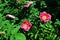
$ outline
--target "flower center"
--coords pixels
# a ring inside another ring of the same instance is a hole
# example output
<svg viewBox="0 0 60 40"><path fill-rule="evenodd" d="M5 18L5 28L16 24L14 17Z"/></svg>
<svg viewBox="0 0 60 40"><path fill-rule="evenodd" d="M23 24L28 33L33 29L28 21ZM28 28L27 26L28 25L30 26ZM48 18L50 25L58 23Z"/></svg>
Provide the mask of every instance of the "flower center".
<svg viewBox="0 0 60 40"><path fill-rule="evenodd" d="M46 17L47 16L42 16L42 20L43 18L45 21Z"/></svg>
<svg viewBox="0 0 60 40"><path fill-rule="evenodd" d="M28 26L26 25L28 24L24 24L24 27Z"/></svg>

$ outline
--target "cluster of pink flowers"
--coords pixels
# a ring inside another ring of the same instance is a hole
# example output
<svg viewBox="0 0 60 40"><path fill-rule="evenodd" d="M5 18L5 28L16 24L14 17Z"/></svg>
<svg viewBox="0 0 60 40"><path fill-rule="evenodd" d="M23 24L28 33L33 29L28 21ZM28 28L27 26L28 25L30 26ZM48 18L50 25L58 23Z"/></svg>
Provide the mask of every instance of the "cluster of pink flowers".
<svg viewBox="0 0 60 40"><path fill-rule="evenodd" d="M49 22L47 21L51 20L51 15L45 11L44 11L40 13L39 17L42 22ZM21 28L26 31L29 31L32 26L32 24L27 20L23 22L22 23ZM28 4L24 4L24 7L28 8L32 3L33 5L33 1L29 1L29 3ZM15 17L11 15L8 14L7 16L13 18L14 20ZM17 1L18 1L19 0L17 0Z"/></svg>
<svg viewBox="0 0 60 40"><path fill-rule="evenodd" d="M41 12L39 16L40 20L44 22L49 22L47 21L51 20L51 15L45 11ZM23 22L21 28L25 30L25 31L29 31L32 26L32 24L28 21L27 20Z"/></svg>
<svg viewBox="0 0 60 40"><path fill-rule="evenodd" d="M45 11L44 11L40 13L39 17L42 22L47 22L51 20L51 15ZM24 20L26 21L22 22L21 28L26 31L29 31L32 26L32 25L28 20ZM13 19L15 18L15 16L8 14L7 13L6 17L9 17Z"/></svg>
<svg viewBox="0 0 60 40"><path fill-rule="evenodd" d="M51 20L51 15L45 11L44 11L40 13L39 17L42 22L47 22ZM23 22L22 23L21 28L26 31L29 31L32 26L32 24L27 20ZM8 14L7 13L6 17L9 17L13 19L16 18L15 16ZM23 5L26 7L30 7L28 6L34 2L30 1L29 4Z"/></svg>

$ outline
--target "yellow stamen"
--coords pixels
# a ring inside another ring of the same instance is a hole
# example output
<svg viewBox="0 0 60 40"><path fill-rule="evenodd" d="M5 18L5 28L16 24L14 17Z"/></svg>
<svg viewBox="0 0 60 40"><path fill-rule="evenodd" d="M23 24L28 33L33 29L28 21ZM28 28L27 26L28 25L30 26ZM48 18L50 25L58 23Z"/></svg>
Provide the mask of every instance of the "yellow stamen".
<svg viewBox="0 0 60 40"><path fill-rule="evenodd" d="M25 28L27 25L28 24L24 24Z"/></svg>
<svg viewBox="0 0 60 40"><path fill-rule="evenodd" d="M45 21L46 17L46 16L42 16L42 17Z"/></svg>

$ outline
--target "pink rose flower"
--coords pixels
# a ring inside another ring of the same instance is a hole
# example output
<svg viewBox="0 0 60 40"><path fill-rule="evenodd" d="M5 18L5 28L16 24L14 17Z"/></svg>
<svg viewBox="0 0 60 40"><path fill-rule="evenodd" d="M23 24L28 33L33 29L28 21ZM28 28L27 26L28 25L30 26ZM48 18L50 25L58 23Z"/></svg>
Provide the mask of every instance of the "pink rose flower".
<svg viewBox="0 0 60 40"><path fill-rule="evenodd" d="M32 4L33 4L33 1L28 2L30 3L24 5L24 7L28 7L27 8Z"/></svg>
<svg viewBox="0 0 60 40"><path fill-rule="evenodd" d="M27 20L23 22L21 26L22 29L26 31L29 31L32 26L32 24L28 21Z"/></svg>
<svg viewBox="0 0 60 40"><path fill-rule="evenodd" d="M45 11L44 11L42 12L41 12L39 17L41 21L45 22L49 22L47 21L51 20L51 15L49 14Z"/></svg>

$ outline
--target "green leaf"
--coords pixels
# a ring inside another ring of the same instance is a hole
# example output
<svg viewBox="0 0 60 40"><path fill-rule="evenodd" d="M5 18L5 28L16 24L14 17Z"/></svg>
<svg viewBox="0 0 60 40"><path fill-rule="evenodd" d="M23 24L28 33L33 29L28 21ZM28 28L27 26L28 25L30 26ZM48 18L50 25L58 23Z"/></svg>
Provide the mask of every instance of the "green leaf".
<svg viewBox="0 0 60 40"><path fill-rule="evenodd" d="M15 39L18 40L26 40L26 39L25 35L21 33L17 33L15 36Z"/></svg>
<svg viewBox="0 0 60 40"><path fill-rule="evenodd" d="M43 40L43 38L39 38L39 40Z"/></svg>
<svg viewBox="0 0 60 40"><path fill-rule="evenodd" d="M12 35L11 34L10 40L14 40L14 36Z"/></svg>
<svg viewBox="0 0 60 40"><path fill-rule="evenodd" d="M16 28L12 28L14 29L10 32L13 34L15 34L19 31L20 27L21 26L16 26Z"/></svg>
<svg viewBox="0 0 60 40"><path fill-rule="evenodd" d="M60 25L60 22L57 18L56 21L54 24Z"/></svg>

